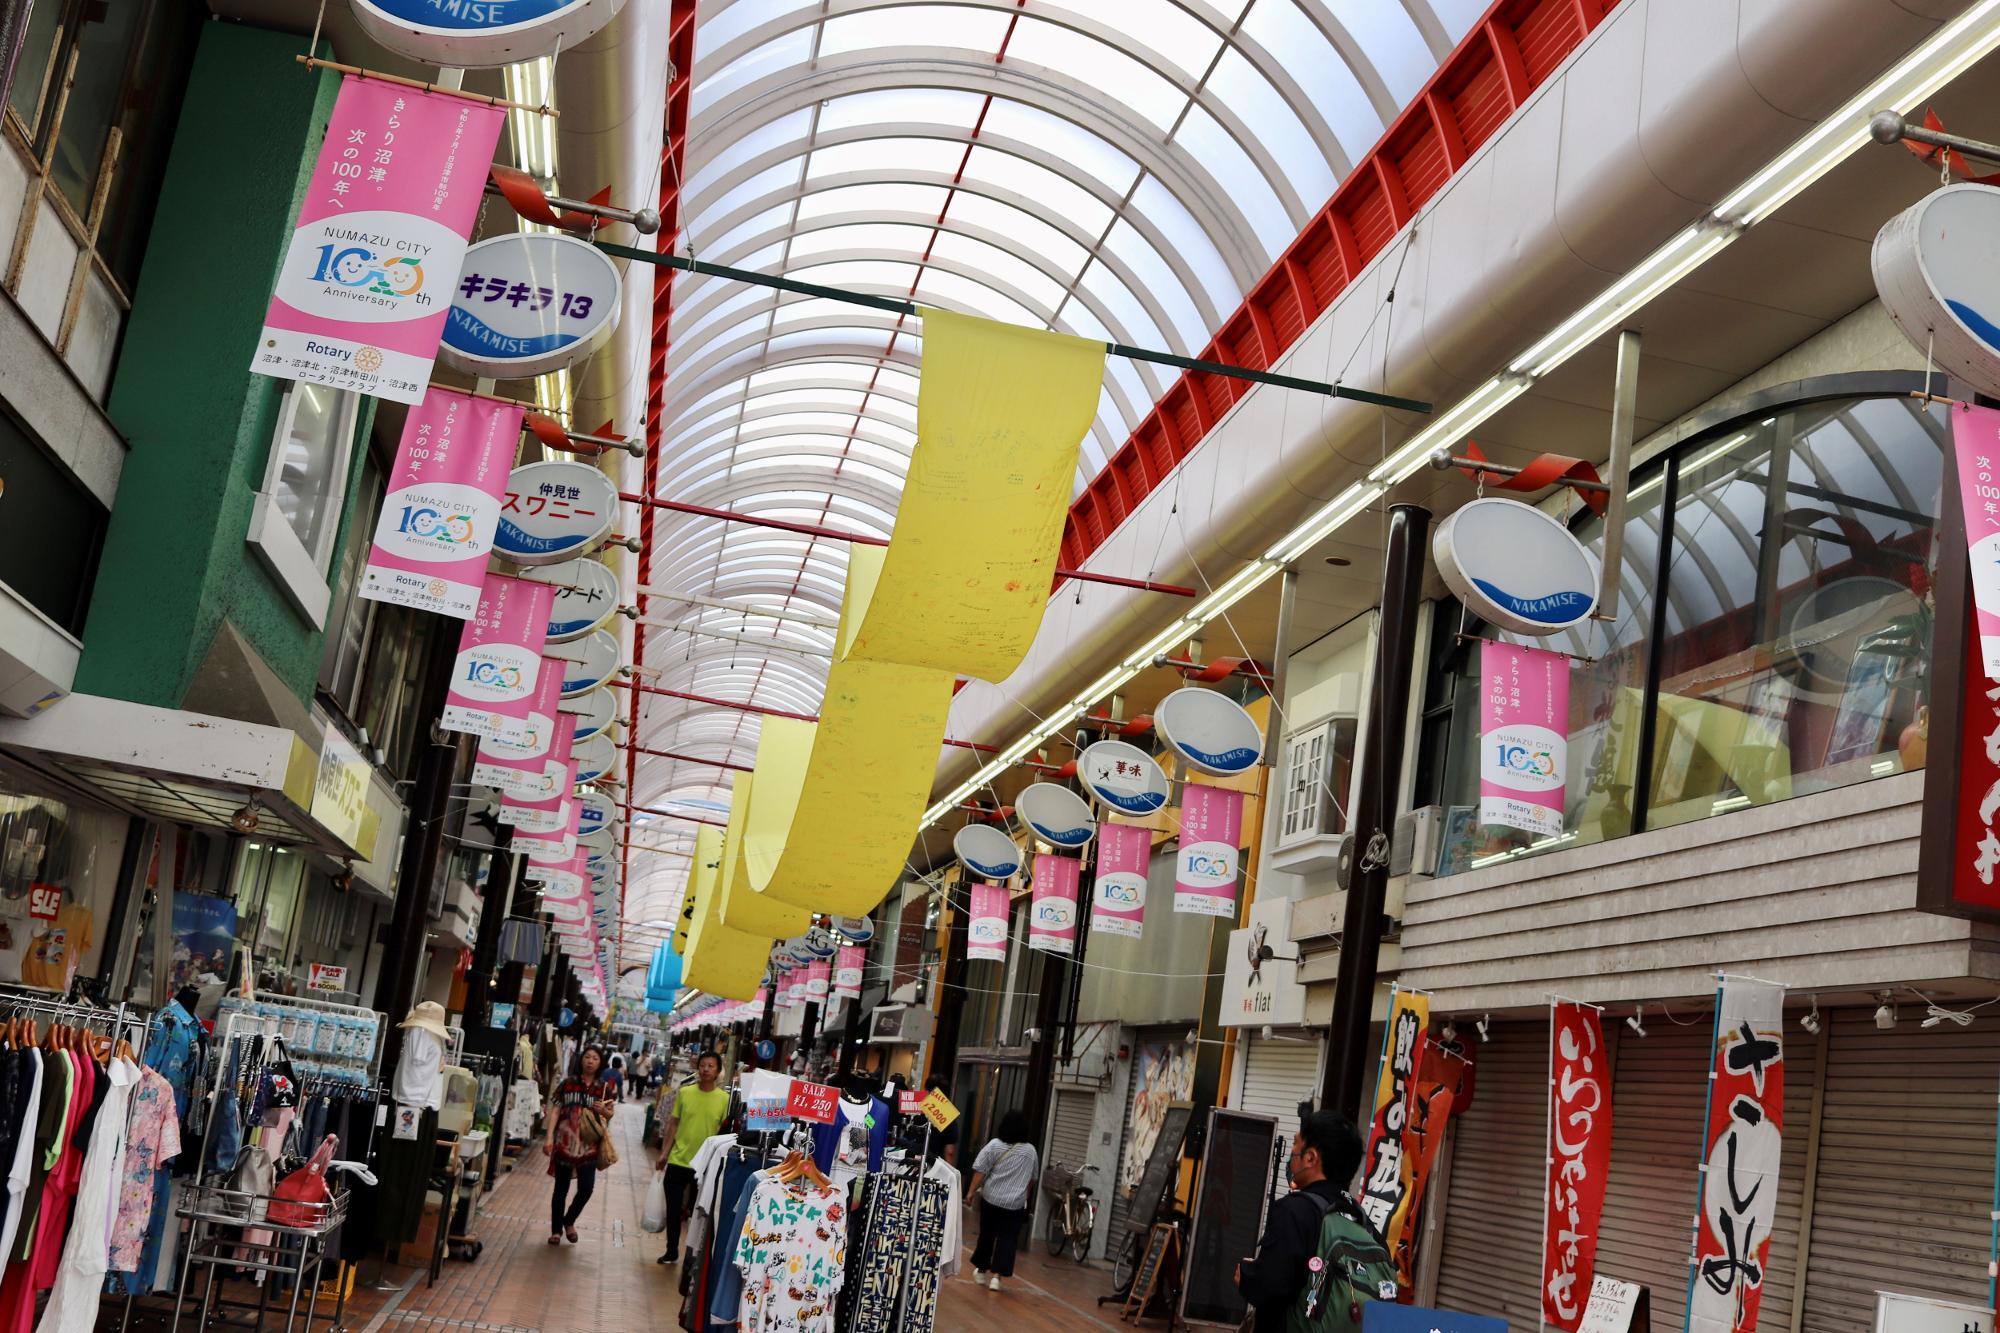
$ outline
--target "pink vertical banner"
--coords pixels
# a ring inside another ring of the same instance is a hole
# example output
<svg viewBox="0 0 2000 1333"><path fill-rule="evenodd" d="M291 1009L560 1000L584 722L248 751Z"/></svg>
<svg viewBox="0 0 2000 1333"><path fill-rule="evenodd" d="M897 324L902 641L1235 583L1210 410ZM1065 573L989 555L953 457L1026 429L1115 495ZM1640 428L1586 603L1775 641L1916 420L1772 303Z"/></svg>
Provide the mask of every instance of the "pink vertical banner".
<svg viewBox="0 0 2000 1333"><path fill-rule="evenodd" d="M251 368L256 373L417 404L425 393L478 211L505 112L461 97L350 77L342 83L276 284Z"/></svg>
<svg viewBox="0 0 2000 1333"><path fill-rule="evenodd" d="M440 725L444 729L521 743L528 737L528 720L539 679L553 589L549 585L490 574L485 579L475 616L465 623Z"/></svg>
<svg viewBox="0 0 2000 1333"><path fill-rule="evenodd" d="M498 525L502 500L519 441L523 412L521 406L434 388L407 415L358 595L463 619L474 617Z"/></svg>
<svg viewBox="0 0 2000 1333"><path fill-rule="evenodd" d="M824 1003L830 995L831 963L824 961L818 961L807 965L805 979L805 999Z"/></svg>
<svg viewBox="0 0 2000 1333"><path fill-rule="evenodd" d="M550 742L545 755L535 766L533 776L524 783L529 794L526 799L505 796L497 821L529 834L559 833L569 818L565 807L572 799L576 764L573 757L574 715L558 713L550 724Z"/></svg>
<svg viewBox="0 0 2000 1333"><path fill-rule="evenodd" d="M566 793L552 799L556 810L553 826L524 827L517 818L509 850L529 855L540 855L583 864L578 858L578 839L580 804ZM566 784L574 781L575 761L565 762L563 775L559 780ZM546 818L545 812L537 811L537 818ZM503 815L508 811L503 805Z"/></svg>
<svg viewBox="0 0 2000 1333"><path fill-rule="evenodd" d="M1008 936L1008 923L1011 894L1005 885L977 883L970 889L970 912L968 921L967 958L973 961L1005 961Z"/></svg>
<svg viewBox="0 0 2000 1333"><path fill-rule="evenodd" d="M528 715L526 738L519 745L489 737L480 742L471 781L500 790L504 796L522 802L546 798L548 782L544 771L553 746L560 701L562 663L545 658L538 669L537 684Z"/></svg>
<svg viewBox="0 0 2000 1333"><path fill-rule="evenodd" d="M2000 410L1963 404L1952 404L1951 417L1961 506L1970 554L1975 620L1985 678L2000 682Z"/></svg>
<svg viewBox="0 0 2000 1333"><path fill-rule="evenodd" d="M1143 827L1105 823L1099 825L1097 859L1090 926L1092 932L1132 938L1142 937L1152 831Z"/></svg>
<svg viewBox="0 0 2000 1333"><path fill-rule="evenodd" d="M1545 836L1559 836L1564 830L1569 704L1569 662L1565 656L1550 651L1485 640L1480 644L1480 825L1510 827Z"/></svg>
<svg viewBox="0 0 2000 1333"><path fill-rule="evenodd" d="M1029 914L1028 948L1066 955L1073 953L1077 934L1080 864L1076 859L1045 853L1036 855L1033 870L1033 883Z"/></svg>
<svg viewBox="0 0 2000 1333"><path fill-rule="evenodd" d="M1189 782L1184 786L1180 846L1176 870L1175 913L1235 918L1242 826L1243 792Z"/></svg>
<svg viewBox="0 0 2000 1333"><path fill-rule="evenodd" d="M857 999L861 995L865 958L865 947L857 945L839 947L833 979L833 994Z"/></svg>

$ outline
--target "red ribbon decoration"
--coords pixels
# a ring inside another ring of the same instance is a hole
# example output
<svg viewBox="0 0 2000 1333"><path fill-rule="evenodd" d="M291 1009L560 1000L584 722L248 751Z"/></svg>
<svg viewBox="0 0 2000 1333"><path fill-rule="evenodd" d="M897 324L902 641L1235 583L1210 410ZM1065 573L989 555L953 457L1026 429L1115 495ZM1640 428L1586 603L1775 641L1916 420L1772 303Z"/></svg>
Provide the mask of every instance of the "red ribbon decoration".
<svg viewBox="0 0 2000 1333"><path fill-rule="evenodd" d="M1576 481L1601 482L1601 478L1594 465L1584 460L1558 454L1544 453L1531 460L1511 477L1467 467L1459 468L1470 480L1504 490L1531 492ZM1602 516L1608 508L1608 493L1573 488L1594 513ZM1473 462L1488 462L1487 457L1474 441L1468 440L1463 443L1463 456Z"/></svg>
<svg viewBox="0 0 2000 1333"><path fill-rule="evenodd" d="M1956 150L1922 143L1906 138L1901 141L1905 147L1928 165L1937 166L1941 158L1950 172L1960 180L1971 183L1990 184L2000 181L2000 173L1975 174L1962 154ZM1933 109L1926 108L1923 127L1938 133L1945 133L1945 127Z"/></svg>
<svg viewBox="0 0 2000 1333"><path fill-rule="evenodd" d="M516 168L495 164L490 167L490 177L508 204L524 219L568 231L591 231L607 224L607 220L590 214L571 210L558 214L532 177ZM591 205L609 206L611 190L607 187L588 199Z"/></svg>

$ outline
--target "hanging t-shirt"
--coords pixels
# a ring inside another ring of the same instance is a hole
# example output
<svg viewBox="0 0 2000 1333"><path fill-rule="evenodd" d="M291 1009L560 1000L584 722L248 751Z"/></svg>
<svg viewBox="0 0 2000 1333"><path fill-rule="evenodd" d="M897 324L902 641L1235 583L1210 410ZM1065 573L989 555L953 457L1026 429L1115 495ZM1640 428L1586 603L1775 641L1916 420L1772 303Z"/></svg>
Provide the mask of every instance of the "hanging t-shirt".
<svg viewBox="0 0 2000 1333"><path fill-rule="evenodd" d="M0 980L56 991L66 991L75 975L83 953L94 944L94 918L90 909L72 901L61 906L52 920L34 917L26 911L30 898L8 901L0 915Z"/></svg>
<svg viewBox="0 0 2000 1333"><path fill-rule="evenodd" d="M837 1190L820 1188L802 1180L784 1184L762 1179L756 1183L733 1261L743 1276L741 1333L828 1333L834 1327L836 1298L844 1280L847 1230L845 1196Z"/></svg>

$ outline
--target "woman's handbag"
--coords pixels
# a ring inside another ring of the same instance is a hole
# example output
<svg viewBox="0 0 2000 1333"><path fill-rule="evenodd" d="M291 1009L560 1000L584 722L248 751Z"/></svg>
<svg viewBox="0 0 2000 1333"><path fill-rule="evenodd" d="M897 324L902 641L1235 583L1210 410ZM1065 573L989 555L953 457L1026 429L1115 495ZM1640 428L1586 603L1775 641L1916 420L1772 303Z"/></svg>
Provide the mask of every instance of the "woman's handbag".
<svg viewBox="0 0 2000 1333"><path fill-rule="evenodd" d="M328 1134L305 1166L281 1179L272 1190L273 1201L269 1206L267 1220L275 1225L314 1229L325 1219L331 1195L325 1174L338 1142L337 1135Z"/></svg>
<svg viewBox="0 0 2000 1333"><path fill-rule="evenodd" d="M619 1156L607 1126L602 1126L597 1155L597 1166L601 1169L608 1168L617 1164Z"/></svg>
<svg viewBox="0 0 2000 1333"><path fill-rule="evenodd" d="M594 1109L586 1108L579 1112L577 1128L578 1141L585 1147L600 1148L607 1138L605 1122Z"/></svg>

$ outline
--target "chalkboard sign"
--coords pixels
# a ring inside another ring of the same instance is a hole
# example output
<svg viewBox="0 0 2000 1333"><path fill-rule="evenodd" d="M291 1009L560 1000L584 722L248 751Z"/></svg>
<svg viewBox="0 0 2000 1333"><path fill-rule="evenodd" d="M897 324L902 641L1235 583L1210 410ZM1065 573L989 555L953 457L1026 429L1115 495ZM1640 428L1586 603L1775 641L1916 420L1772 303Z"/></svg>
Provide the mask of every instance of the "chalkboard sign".
<svg viewBox="0 0 2000 1333"><path fill-rule="evenodd" d="M1193 1203L1188 1269L1180 1307L1183 1323L1238 1327L1248 1307L1233 1281L1237 1262L1253 1255L1262 1229L1272 1146L1277 1132L1275 1118L1213 1108L1209 1113L1205 1153Z"/></svg>
<svg viewBox="0 0 2000 1333"><path fill-rule="evenodd" d="M1165 1269L1169 1266L1168 1254L1174 1249L1175 1225L1161 1222L1153 1227L1136 1271L1121 1317L1136 1320L1143 1316Z"/></svg>
<svg viewBox="0 0 2000 1333"><path fill-rule="evenodd" d="M1143 1173L1131 1197L1132 1203L1129 1225L1133 1232L1148 1232L1157 1220L1160 1203L1175 1180L1192 1113L1192 1103L1176 1102L1169 1104Z"/></svg>

